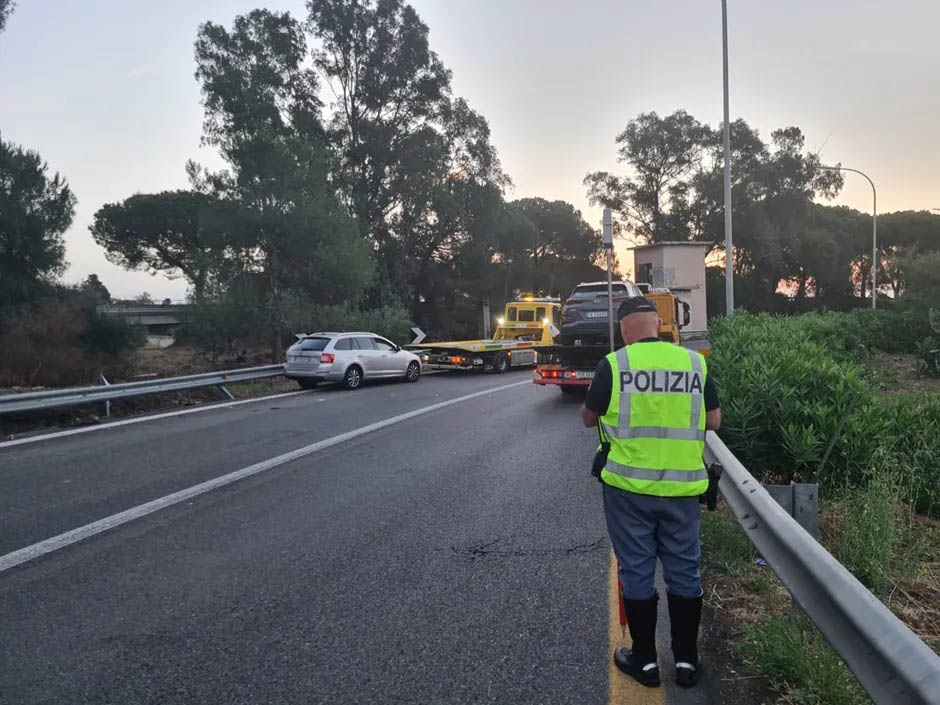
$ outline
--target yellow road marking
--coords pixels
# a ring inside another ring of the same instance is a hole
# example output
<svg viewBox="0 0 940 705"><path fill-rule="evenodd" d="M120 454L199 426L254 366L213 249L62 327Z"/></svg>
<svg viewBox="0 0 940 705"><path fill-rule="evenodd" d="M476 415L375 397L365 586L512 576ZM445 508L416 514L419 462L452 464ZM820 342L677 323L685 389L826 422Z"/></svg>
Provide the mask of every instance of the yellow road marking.
<svg viewBox="0 0 940 705"><path fill-rule="evenodd" d="M664 705L665 701L662 687L658 688L647 688L637 683L627 676L621 673L613 663L613 652L617 646L627 642L623 637L619 621L619 598L617 568L617 563L613 551L610 551L609 574L609 644L608 652L609 674L609 705Z"/></svg>

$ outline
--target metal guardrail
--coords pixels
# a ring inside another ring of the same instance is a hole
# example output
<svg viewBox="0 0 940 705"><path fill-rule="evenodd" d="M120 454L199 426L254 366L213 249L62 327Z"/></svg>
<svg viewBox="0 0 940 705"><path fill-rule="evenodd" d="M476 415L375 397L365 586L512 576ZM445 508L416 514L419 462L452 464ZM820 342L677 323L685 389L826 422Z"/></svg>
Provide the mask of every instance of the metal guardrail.
<svg viewBox="0 0 940 705"><path fill-rule="evenodd" d="M713 432L708 432L706 446L706 459L723 467L719 487L745 533L803 610L845 662L876 705L940 705L940 658L843 566L803 529L767 492Z"/></svg>
<svg viewBox="0 0 940 705"><path fill-rule="evenodd" d="M284 366L280 364L160 379L115 384L12 394L0 396L0 415L8 413L42 410L98 402L105 402L132 397L166 392L209 387L281 376L284 372Z"/></svg>

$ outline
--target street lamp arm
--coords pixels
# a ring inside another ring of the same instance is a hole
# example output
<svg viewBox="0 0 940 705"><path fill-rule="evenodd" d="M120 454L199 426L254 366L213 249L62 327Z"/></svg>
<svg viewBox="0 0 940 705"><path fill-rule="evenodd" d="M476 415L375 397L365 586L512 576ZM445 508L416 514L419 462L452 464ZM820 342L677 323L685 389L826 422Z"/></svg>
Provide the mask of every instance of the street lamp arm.
<svg viewBox="0 0 940 705"><path fill-rule="evenodd" d="M830 170L835 170L852 172L860 175L864 177L870 184L874 194L876 191L875 186L872 180L868 175L861 171L853 168L843 167L841 166L837 167L821 165L818 168Z"/></svg>

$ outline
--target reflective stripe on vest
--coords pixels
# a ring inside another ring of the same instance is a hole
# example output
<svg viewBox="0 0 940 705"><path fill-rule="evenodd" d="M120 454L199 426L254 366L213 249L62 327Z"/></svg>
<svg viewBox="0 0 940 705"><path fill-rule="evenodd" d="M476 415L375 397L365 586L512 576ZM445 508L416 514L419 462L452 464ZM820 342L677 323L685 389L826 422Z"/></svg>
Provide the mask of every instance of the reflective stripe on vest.
<svg viewBox="0 0 940 705"><path fill-rule="evenodd" d="M706 432L697 428L689 429L672 428L649 426L641 426L631 427L623 431L607 424L603 424L603 430L608 437L620 440L625 440L635 438L654 438L676 440L705 441Z"/></svg>
<svg viewBox="0 0 940 705"><path fill-rule="evenodd" d="M707 481L708 477L706 468L692 471L686 470L656 469L640 468L632 466L623 465L614 461L608 460L606 467L607 471L626 478L645 481L694 482Z"/></svg>

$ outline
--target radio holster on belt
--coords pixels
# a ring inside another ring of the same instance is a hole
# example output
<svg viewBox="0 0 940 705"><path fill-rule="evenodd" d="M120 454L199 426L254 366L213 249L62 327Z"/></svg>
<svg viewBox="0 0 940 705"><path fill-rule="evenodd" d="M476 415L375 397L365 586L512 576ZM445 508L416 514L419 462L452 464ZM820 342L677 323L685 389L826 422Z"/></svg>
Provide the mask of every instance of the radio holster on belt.
<svg viewBox="0 0 940 705"><path fill-rule="evenodd" d="M715 511L717 506L718 492L718 486L722 473L722 466L716 463L707 465L708 481L708 488L705 493L699 496L699 502L706 505L709 511Z"/></svg>
<svg viewBox="0 0 940 705"><path fill-rule="evenodd" d="M605 436L602 429L602 425L599 417L597 423L598 433L600 441L600 446L594 457L591 472L594 477L600 482L602 482L601 475L602 470L606 467L608 455L611 447L609 440Z"/></svg>

